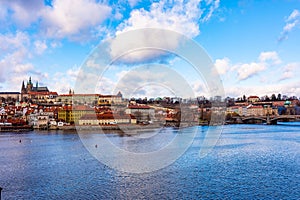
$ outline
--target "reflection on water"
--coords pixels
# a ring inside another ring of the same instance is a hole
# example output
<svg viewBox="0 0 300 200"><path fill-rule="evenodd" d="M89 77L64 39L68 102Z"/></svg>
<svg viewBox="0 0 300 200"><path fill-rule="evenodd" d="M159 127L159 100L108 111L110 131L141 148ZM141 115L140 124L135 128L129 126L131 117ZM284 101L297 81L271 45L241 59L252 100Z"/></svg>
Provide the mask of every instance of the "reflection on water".
<svg viewBox="0 0 300 200"><path fill-rule="evenodd" d="M0 187L4 188L2 192L3 199L199 199L203 198L258 199L266 198L271 199L300 199L300 124L293 123L275 126L253 125L233 125L225 126L218 144L209 155L202 159L198 157L200 148L208 127L198 127L198 131L193 143L183 156L178 159L175 163L159 171L141 174L124 173L111 169L97 161L84 147L76 132L33 132L21 134L5 133L0 133ZM153 149L162 147L165 141L159 140L158 135L146 146L145 140L140 140L127 136L121 137L116 134L112 134L108 136L112 142L130 150L138 150ZM86 140L100 136L95 133L86 134ZM168 129L167 134L176 134L178 130ZM167 136L161 135L162 139Z"/></svg>

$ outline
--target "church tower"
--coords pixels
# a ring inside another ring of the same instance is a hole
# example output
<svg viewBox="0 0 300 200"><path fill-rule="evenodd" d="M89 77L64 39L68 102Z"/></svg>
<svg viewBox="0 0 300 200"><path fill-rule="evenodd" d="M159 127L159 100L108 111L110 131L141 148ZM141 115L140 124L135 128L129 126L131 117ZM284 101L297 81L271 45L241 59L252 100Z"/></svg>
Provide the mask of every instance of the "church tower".
<svg viewBox="0 0 300 200"><path fill-rule="evenodd" d="M27 92L25 86L24 81L23 79L21 90L21 94L26 94Z"/></svg>
<svg viewBox="0 0 300 200"><path fill-rule="evenodd" d="M32 91L33 85L32 80L31 82L31 77L30 77L28 82L27 83L27 89L26 87L27 91L28 92Z"/></svg>

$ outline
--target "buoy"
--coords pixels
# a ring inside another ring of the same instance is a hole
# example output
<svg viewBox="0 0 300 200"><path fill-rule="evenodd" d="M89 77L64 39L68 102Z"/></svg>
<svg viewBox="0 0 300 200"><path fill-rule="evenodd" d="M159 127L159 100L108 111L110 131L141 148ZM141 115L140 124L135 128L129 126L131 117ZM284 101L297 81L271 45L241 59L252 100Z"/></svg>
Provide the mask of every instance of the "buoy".
<svg viewBox="0 0 300 200"><path fill-rule="evenodd" d="M95 148L97 148L97 144L96 143Z"/></svg>
<svg viewBox="0 0 300 200"><path fill-rule="evenodd" d="M20 143L23 141L19 140L19 144Z"/></svg>

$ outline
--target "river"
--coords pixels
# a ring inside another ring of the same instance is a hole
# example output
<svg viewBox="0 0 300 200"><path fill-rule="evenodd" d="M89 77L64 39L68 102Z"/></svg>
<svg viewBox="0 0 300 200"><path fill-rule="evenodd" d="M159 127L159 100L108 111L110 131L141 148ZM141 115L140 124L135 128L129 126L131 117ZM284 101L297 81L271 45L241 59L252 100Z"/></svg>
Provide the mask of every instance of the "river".
<svg viewBox="0 0 300 200"><path fill-rule="evenodd" d="M49 131L36 131L25 133L0 133L0 187L2 187L2 199L149 199L300 199L300 123L283 123L279 125L224 125L221 136L213 150L204 159L198 156L207 127L201 126L184 130L188 132L197 128L198 132L192 144L183 155L172 164L160 170L147 173L138 174L123 172L108 167L100 162L87 151L76 132ZM105 135L116 144L129 144L136 147L139 143L132 142L132 137L115 134ZM178 132L176 129L168 128L160 135L163 139L167 134L174 135ZM159 147L164 146L156 139L152 145ZM86 137L93 137L97 133L88 133ZM154 147L142 145L143 150Z"/></svg>

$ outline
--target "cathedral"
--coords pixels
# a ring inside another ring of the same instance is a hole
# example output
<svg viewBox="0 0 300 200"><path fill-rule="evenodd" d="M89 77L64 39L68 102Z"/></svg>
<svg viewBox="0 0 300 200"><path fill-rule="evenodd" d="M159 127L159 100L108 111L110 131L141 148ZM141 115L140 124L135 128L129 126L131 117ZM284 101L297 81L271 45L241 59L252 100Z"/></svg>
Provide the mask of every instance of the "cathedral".
<svg viewBox="0 0 300 200"><path fill-rule="evenodd" d="M22 84L21 91L21 94L29 94L31 92L49 92L48 88L46 87L40 87L38 86L38 82L36 82L36 84L35 88L31 80L31 76L29 79L29 81L27 81L26 88L23 80Z"/></svg>

